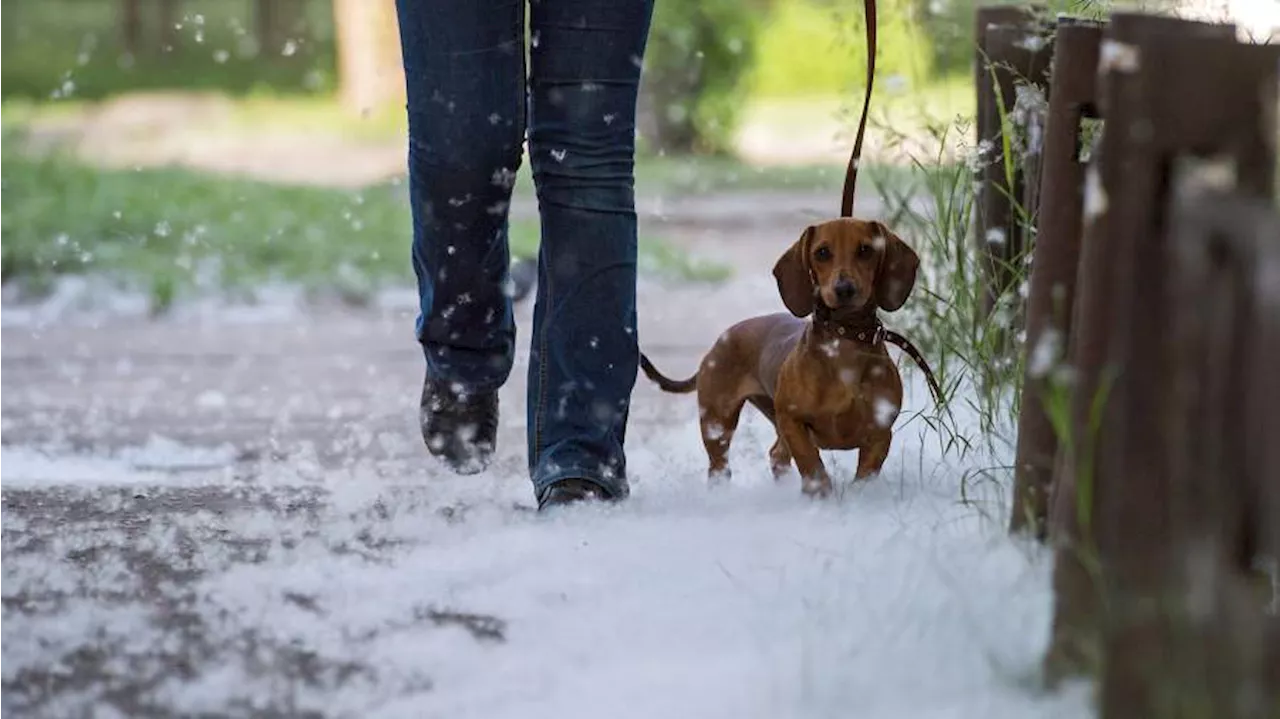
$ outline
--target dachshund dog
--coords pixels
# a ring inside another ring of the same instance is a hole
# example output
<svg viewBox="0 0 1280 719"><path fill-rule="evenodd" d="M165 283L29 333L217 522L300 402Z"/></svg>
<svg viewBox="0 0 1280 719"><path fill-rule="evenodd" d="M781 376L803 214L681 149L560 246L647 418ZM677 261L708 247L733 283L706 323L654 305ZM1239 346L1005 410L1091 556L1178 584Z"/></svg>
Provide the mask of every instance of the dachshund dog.
<svg viewBox="0 0 1280 719"><path fill-rule="evenodd" d="M729 327L705 355L695 376L680 382L664 377L643 354L641 368L662 390L678 394L697 391L702 439L709 459L709 480L729 479L728 450L744 404L749 402L774 424L778 436L769 453L774 476L779 479L794 460L805 495L823 497L832 491L832 481L820 457L819 449L859 450L856 480L877 475L888 453L903 394L901 378L886 349L877 310L896 311L905 303L915 284L920 257L880 222L843 218L809 226L776 263L773 272L781 298L789 312L752 317Z"/></svg>

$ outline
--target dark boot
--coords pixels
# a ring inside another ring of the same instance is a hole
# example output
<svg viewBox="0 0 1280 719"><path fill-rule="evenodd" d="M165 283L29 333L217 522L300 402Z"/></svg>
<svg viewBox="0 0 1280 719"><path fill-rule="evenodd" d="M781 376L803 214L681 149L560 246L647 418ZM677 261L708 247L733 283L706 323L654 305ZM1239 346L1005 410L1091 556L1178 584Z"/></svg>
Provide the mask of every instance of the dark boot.
<svg viewBox="0 0 1280 719"><path fill-rule="evenodd" d="M516 260L511 264L510 271L512 290L512 303L519 303L528 297L536 286L538 269L538 262L536 257L525 257Z"/></svg>
<svg viewBox="0 0 1280 719"><path fill-rule="evenodd" d="M498 420L498 392L469 394L445 382L433 380L428 377L424 381L420 404L420 421L423 438L430 453L445 460L456 473L466 475L479 473L487 467L495 449Z"/></svg>
<svg viewBox="0 0 1280 719"><path fill-rule="evenodd" d="M611 501L611 497L598 485L587 480L572 478L566 478L553 483L545 488L538 497L538 510L542 511L555 506L572 504L585 501Z"/></svg>

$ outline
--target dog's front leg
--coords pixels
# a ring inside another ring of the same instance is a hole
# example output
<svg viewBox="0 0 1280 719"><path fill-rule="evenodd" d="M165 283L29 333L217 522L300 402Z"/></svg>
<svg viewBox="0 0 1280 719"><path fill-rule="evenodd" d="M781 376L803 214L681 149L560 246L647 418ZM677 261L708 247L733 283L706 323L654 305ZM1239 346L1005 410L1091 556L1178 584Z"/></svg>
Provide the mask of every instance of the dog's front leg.
<svg viewBox="0 0 1280 719"><path fill-rule="evenodd" d="M878 474L888 455L893 433L887 430L871 434L859 450L858 464L854 480L866 480Z"/></svg>
<svg viewBox="0 0 1280 719"><path fill-rule="evenodd" d="M792 464L792 456L780 432L769 453L771 468L775 480L781 479L786 473Z"/></svg>
<svg viewBox="0 0 1280 719"><path fill-rule="evenodd" d="M802 419L788 412L779 411L777 425L779 433L793 459L802 481L802 489L806 495L824 497L830 494L832 487L832 482L821 460L818 448L814 442L807 426Z"/></svg>

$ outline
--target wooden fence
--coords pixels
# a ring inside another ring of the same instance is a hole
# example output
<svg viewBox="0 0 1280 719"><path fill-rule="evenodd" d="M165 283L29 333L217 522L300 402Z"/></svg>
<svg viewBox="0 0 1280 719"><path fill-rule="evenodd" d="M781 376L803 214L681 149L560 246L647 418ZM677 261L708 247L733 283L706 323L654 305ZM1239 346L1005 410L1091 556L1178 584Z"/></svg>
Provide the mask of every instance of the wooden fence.
<svg viewBox="0 0 1280 719"><path fill-rule="evenodd" d="M1029 208L1035 208L1039 176L1038 143L1010 150L1020 161L1004 163L1004 141L1019 103L1020 88L1046 94L1049 64L1053 47L1048 41L1050 31L1035 8L1004 5L977 9L975 32L978 48L974 79L978 98L976 121L979 151L983 158L975 203L975 235L983 260L982 268L988 288L979 305L984 313L991 313L1001 295L1007 295L1021 259L1028 248Z"/></svg>
<svg viewBox="0 0 1280 719"><path fill-rule="evenodd" d="M1115 13L1103 21L1059 16L1045 50L1051 74L1026 78L1049 90L1042 146L1030 163L1019 157L1021 191L983 176L985 221L1022 215L1021 242L1035 241L1025 317L1027 359L1018 438L1011 529L1049 540L1055 549L1055 613L1045 669L1050 680L1081 674L1098 678L1101 717L1280 717L1280 626L1276 582L1280 550L1280 220L1276 200L1280 47L1237 42L1234 27L1133 13ZM979 108L992 104L998 81L979 85ZM1035 212L998 207L1001 203L1023 198ZM1001 122L996 125L995 163L1002 165ZM1103 128L1096 138L1083 131L1100 120ZM1024 22L1027 35L1043 30Z"/></svg>

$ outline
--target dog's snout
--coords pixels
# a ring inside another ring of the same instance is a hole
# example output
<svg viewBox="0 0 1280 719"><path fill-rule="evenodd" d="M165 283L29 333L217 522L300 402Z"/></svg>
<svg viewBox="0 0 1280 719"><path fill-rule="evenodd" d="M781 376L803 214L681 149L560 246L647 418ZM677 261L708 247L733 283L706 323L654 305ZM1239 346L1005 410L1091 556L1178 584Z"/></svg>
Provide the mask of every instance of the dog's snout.
<svg viewBox="0 0 1280 719"><path fill-rule="evenodd" d="M838 279L833 288L837 299L844 301L852 300L857 294L857 288L853 281L848 278L843 277Z"/></svg>

